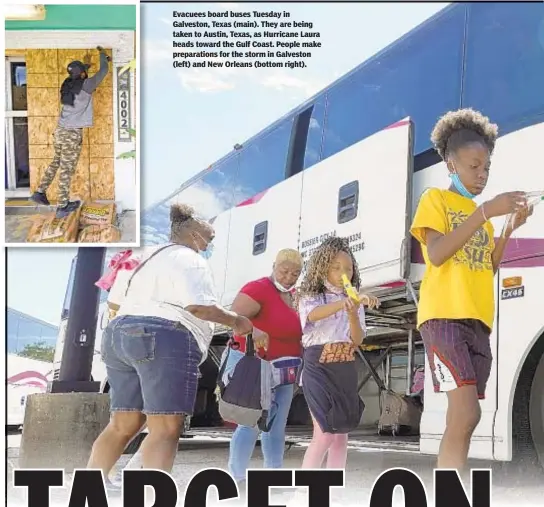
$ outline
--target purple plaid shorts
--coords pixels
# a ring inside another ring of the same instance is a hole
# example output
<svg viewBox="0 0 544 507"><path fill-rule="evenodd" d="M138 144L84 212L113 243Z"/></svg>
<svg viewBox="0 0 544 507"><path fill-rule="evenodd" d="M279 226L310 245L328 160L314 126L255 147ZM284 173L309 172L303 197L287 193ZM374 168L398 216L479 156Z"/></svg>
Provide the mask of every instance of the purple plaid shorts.
<svg viewBox="0 0 544 507"><path fill-rule="evenodd" d="M419 330L423 340L430 366L435 392L446 392L465 385L475 385L480 399L485 399L486 385L490 375L492 360L492 356L490 344L490 329L481 321L474 319L433 319L423 323Z"/></svg>

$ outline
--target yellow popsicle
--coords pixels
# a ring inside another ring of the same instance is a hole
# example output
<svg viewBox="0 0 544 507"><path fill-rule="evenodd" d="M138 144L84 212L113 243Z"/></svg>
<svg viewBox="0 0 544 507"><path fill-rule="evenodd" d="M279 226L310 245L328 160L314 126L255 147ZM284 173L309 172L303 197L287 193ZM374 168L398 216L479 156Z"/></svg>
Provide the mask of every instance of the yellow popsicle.
<svg viewBox="0 0 544 507"><path fill-rule="evenodd" d="M354 302L358 303L360 302L359 295L355 289L351 284L350 280L347 277L347 275L343 274L342 277L343 286L346 293Z"/></svg>

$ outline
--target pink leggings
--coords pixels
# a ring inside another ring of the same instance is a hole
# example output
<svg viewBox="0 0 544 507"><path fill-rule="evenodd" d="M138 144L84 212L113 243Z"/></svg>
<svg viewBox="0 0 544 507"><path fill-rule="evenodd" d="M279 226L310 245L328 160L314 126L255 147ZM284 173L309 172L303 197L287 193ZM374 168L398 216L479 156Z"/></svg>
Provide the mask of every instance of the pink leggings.
<svg viewBox="0 0 544 507"><path fill-rule="evenodd" d="M321 468L325 456L328 452L327 461L327 468L345 469L347 458L347 452L348 434L338 434L324 433L317 422L312 415L313 425L313 436L305 454L302 465L303 469Z"/></svg>

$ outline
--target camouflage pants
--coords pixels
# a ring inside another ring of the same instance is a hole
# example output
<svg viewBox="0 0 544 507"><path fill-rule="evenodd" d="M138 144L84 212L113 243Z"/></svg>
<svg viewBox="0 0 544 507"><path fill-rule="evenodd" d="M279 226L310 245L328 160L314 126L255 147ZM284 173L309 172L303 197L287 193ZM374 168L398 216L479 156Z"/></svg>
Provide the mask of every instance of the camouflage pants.
<svg viewBox="0 0 544 507"><path fill-rule="evenodd" d="M77 166L82 147L83 135L83 129L69 129L58 127L54 133L54 147L55 153L54 158L50 165L46 170L42 178L38 191L44 193L53 181L57 172L60 168L59 179L58 206L62 207L68 203L71 183L72 178Z"/></svg>

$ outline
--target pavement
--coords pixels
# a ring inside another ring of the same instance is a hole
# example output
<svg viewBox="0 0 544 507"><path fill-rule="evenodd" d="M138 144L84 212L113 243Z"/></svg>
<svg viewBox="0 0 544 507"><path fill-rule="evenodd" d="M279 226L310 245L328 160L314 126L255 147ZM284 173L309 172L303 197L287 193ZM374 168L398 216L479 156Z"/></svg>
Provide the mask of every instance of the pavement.
<svg viewBox="0 0 544 507"><path fill-rule="evenodd" d="M428 506L433 505L433 467L436 457L423 455L412 451L367 450L359 448L349 450L345 486L331 491L331 507L368 506L370 499L370 495L374 482L383 471L392 468L406 468L418 474L427 488ZM512 506L521 507L534 507L543 505L544 489L544 475L542 470L531 469L505 464L474 461L470 465L475 468L492 468L492 507ZM183 505L184 492L189 482L196 473L207 468L227 469L229 440L225 438L215 438L197 437L181 440L172 475L178 487L178 506ZM291 507L308 507L308 501L303 497L293 498L293 491L271 495L271 505ZM300 467L305 450L306 444L286 447L284 468L296 469ZM13 488L11 472L8 476L7 507L28 505L25 488ZM51 490L51 507L68 505L70 477L64 480L68 487ZM17 436L10 436L8 440L8 471L17 466L18 446ZM209 491L207 506L236 507L246 504L240 500L218 501L216 491ZM140 465L136 462L129 463L131 456L123 456L117 466L112 476L115 481L120 479L120 471L129 464L129 468L136 468ZM262 468L262 451L257 447L250 465L255 468ZM402 491L398 487L393 496L392 506L405 506ZM120 501L110 500L110 506L122 505ZM485 507L480 504L471 502L472 507ZM148 499L147 505L151 506L154 499ZM413 504L409 507L426 507Z"/></svg>
<svg viewBox="0 0 544 507"><path fill-rule="evenodd" d="M26 243L26 239L33 223L38 215L35 212L35 206L29 214L24 213L24 207L22 211L12 214L6 210L5 219L5 240L6 244ZM121 239L119 243L136 243L136 211L127 210L117 216L117 225L120 229L121 233Z"/></svg>

